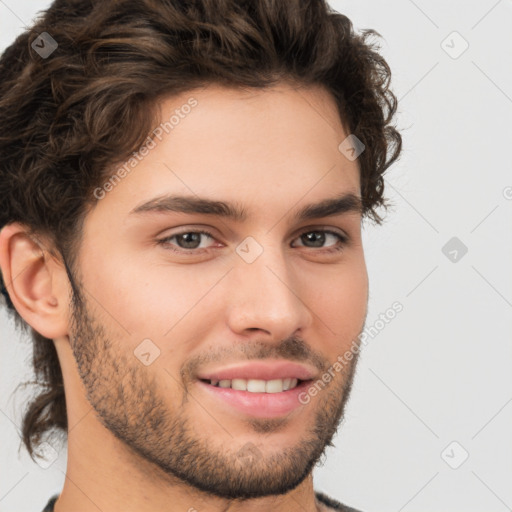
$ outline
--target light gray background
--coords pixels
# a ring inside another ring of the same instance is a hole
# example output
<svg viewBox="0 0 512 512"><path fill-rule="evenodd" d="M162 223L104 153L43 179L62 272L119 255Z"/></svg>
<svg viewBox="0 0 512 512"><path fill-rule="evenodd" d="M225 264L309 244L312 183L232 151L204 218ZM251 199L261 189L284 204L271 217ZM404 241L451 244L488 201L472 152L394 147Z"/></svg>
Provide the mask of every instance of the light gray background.
<svg viewBox="0 0 512 512"><path fill-rule="evenodd" d="M354 0L330 2L334 9L349 15L357 29L374 28L383 35L382 50L394 73L394 90L400 100L399 127L404 135L404 156L387 174L387 193L395 205L382 227L366 226L364 239L370 283L369 327L397 300L405 309L373 338L363 353L344 424L324 462L315 472L315 488L366 512L459 511L500 512L512 509L512 348L511 339L512 285L512 176L511 171L512 122L512 2L508 0L451 1L401 0ZM24 393L12 395L15 385L29 377L30 346L27 339L21 341L2 310L0 321L0 435L1 441L0 512L39 512L50 496L62 488L66 463L65 449L47 470L32 462L23 449L18 457L19 440L15 425L20 424ZM4 49L47 2L32 0L0 0L0 47ZM453 236L457 237L469 250L454 263L441 250ZM470 456L457 470L449 466L458 464L466 450ZM464 43L461 36L470 46L456 59Z"/></svg>

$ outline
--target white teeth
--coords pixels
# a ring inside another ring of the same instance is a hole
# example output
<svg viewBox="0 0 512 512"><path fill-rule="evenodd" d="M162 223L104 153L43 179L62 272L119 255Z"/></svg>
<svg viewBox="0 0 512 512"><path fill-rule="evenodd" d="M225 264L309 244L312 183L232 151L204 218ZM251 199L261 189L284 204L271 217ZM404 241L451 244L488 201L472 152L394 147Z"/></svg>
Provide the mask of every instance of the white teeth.
<svg viewBox="0 0 512 512"><path fill-rule="evenodd" d="M282 392L283 390L283 380L281 379L276 379L274 380L270 380L266 382L265 387L265 391L268 393L273 393Z"/></svg>
<svg viewBox="0 0 512 512"><path fill-rule="evenodd" d="M252 392L260 392L258 393L266 392L266 385L264 380L261 380L251 379L246 381L247 391Z"/></svg>
<svg viewBox="0 0 512 512"><path fill-rule="evenodd" d="M247 388L247 381L246 381L243 379L233 379L231 382L231 388L237 390L245 391Z"/></svg>
<svg viewBox="0 0 512 512"><path fill-rule="evenodd" d="M231 388L235 390L246 391L258 393L276 393L289 390L295 388L298 383L298 379L294 378L279 379L275 379L267 381L256 379L241 379L237 378L232 380L210 380L210 384L216 386L223 388Z"/></svg>

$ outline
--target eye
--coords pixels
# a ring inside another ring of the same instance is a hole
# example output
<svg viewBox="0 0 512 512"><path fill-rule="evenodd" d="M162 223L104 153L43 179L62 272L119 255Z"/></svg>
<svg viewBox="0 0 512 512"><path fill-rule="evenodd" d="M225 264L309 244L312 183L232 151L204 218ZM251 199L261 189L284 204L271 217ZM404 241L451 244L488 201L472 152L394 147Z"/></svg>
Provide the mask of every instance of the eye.
<svg viewBox="0 0 512 512"><path fill-rule="evenodd" d="M210 247L201 244L201 238L215 240L215 237L209 232L205 230L187 230L164 238L157 241L159 245L177 253L186 254L195 254L207 251ZM295 239L301 241L303 247L318 248L325 248L325 244L330 238L334 239L334 243L327 247L323 252L336 252L341 250L348 244L349 240L347 236L332 230L322 229L307 230L309 231L304 231Z"/></svg>
<svg viewBox="0 0 512 512"><path fill-rule="evenodd" d="M324 245L329 236L338 241L338 245L334 244L334 247L328 248L326 252L333 252L342 250L346 246L348 242L348 237L342 234L331 230L323 229L317 229L313 230L305 231L297 238L304 243L309 244L313 244L312 247L317 247L324 248Z"/></svg>
<svg viewBox="0 0 512 512"><path fill-rule="evenodd" d="M196 231L186 231L179 233L173 235L165 238L158 241L158 243L166 247L173 244L169 243L176 238L177 244L181 249L187 250L198 249L205 249L204 247L200 247L201 237L206 237L214 239L213 235L207 231L203 230L198 230ZM183 252L179 250L171 249L177 252Z"/></svg>

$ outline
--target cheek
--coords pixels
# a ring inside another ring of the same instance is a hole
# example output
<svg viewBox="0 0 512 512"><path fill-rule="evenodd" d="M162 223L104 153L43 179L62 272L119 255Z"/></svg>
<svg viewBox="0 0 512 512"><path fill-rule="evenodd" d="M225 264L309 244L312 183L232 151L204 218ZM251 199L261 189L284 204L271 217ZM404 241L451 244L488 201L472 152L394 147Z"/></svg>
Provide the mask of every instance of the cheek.
<svg viewBox="0 0 512 512"><path fill-rule="evenodd" d="M305 285L311 292L311 299L305 300L306 304L310 304L315 316L318 328L331 342L333 349L340 350L340 343L343 347L348 347L351 343L360 333L366 316L368 297L368 278L364 262L345 267L341 266L319 279L308 279L308 283L316 282L314 288L311 284Z"/></svg>
<svg viewBox="0 0 512 512"><path fill-rule="evenodd" d="M214 290L215 285L226 271L222 268L212 268L199 272L196 265L179 265L153 264L144 266L126 261L121 265L115 265L110 261L102 263L101 274L109 277L100 281L99 267L92 268L91 291L115 321L108 316L107 320L115 326L122 326L118 335L126 338L129 332L129 339L134 341L149 338L165 344L178 335L185 339L201 328L204 323L212 325L214 318L218 318L218 312L209 310L214 307L208 297Z"/></svg>

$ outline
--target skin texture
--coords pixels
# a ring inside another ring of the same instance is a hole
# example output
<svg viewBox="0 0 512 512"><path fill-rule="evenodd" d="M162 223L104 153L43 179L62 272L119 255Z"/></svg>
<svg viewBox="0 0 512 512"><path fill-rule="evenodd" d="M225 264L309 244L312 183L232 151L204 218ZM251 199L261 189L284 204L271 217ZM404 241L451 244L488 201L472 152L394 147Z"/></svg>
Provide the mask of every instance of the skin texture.
<svg viewBox="0 0 512 512"><path fill-rule="evenodd" d="M55 343L63 371L69 424L67 477L55 512L129 511L307 511L325 510L315 500L311 472L338 428L354 374L356 356L308 403L279 418L254 418L210 396L197 384L196 372L248 360L291 360L312 366L319 376L347 350L365 326L368 296L368 280L361 238L361 213L355 212L296 223L292 214L301 207L348 191L360 196L359 167L337 149L348 134L340 122L333 99L322 88L295 88L284 83L267 90L241 91L212 85L163 100L160 109L163 121L192 96L199 103L111 190L87 214L74 280L79 294L72 302L71 285L61 262L48 256L41 241L27 237L22 226L13 223L0 232L0 263L13 303L27 322ZM210 215L168 212L129 214L132 209L151 198L173 193L239 203L249 214L243 223ZM317 245L301 235L322 229L344 233L349 239L340 252L326 252L341 243L330 233ZM250 265L234 250L250 235L264 250ZM150 339L156 359L146 367L134 354L144 339ZM173 238L164 246L158 240L204 228L214 237ZM256 448L251 457L243 456L247 447Z"/></svg>

